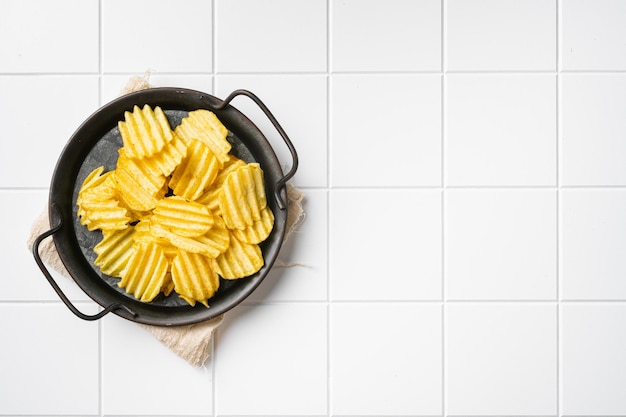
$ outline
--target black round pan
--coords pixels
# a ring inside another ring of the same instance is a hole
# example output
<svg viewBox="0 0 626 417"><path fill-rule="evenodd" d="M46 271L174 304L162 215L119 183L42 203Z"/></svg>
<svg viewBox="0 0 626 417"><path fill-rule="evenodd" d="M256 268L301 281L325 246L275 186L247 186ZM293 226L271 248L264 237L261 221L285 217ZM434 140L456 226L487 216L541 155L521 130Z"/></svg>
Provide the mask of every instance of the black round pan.
<svg viewBox="0 0 626 417"><path fill-rule="evenodd" d="M51 229L38 237L33 245L33 254L38 265L59 296L73 313L84 320L95 320L110 312L130 320L146 324L168 326L190 324L214 318L227 311L248 297L267 275L275 260L283 242L286 229L287 210L285 186L297 169L298 158L292 143L267 107L252 92L237 89L223 101L203 92L178 88L153 88L122 96L99 109L81 125L67 143L58 160L52 178L49 195L49 214ZM95 257L93 248L102 236L100 231L89 232L78 220L76 201L78 191L86 175L98 166L105 165L105 171L114 169L122 142L117 125L124 117L124 112L145 104L162 107L174 129L190 110L205 109L213 111L229 131L228 139L232 145L232 153L248 162L258 162L264 172L267 201L275 216L274 228L269 236L261 245L265 263L261 270L249 277L236 280L222 280L218 291L209 301L209 309L199 302L193 308L174 293L167 297L162 294L150 303L140 302L117 286L118 279L104 275L92 264ZM39 255L39 245L47 236L52 236L59 256L68 272L83 291L103 308L97 315L87 315L79 311L63 293L50 274ZM285 175L274 151L262 132L244 115L229 103L237 96L245 96L254 101L263 111L283 138L293 157L290 171Z"/></svg>

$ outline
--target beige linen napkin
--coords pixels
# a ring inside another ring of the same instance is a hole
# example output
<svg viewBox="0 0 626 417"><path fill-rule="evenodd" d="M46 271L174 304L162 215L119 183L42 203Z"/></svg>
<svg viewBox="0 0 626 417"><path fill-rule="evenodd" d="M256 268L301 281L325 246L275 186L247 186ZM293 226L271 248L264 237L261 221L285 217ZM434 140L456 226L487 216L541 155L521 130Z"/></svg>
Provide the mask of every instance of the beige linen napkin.
<svg viewBox="0 0 626 417"><path fill-rule="evenodd" d="M193 366L201 366L209 356L210 344L214 332L223 321L223 315L210 320L195 324L172 327L138 324L149 332L158 340L179 356ZM288 182L287 186L288 212L285 241L290 236L292 232L304 218L303 203L303 193ZM52 238L47 238L39 245L39 252L44 263L54 270L71 279L56 251ZM28 248L31 249L36 238L50 229L47 207L46 207L33 223L27 242ZM136 76L131 78L127 84L122 90L122 94L152 87L148 82L149 72L142 77Z"/></svg>

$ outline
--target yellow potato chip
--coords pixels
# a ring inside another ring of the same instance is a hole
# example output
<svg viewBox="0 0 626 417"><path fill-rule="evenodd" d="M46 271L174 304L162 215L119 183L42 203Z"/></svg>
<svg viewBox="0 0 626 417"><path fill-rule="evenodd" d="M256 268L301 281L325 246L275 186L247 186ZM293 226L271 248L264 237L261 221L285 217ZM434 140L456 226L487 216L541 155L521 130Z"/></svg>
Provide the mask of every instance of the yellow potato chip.
<svg viewBox="0 0 626 417"><path fill-rule="evenodd" d="M195 237L190 237L182 236L172 232L168 229L158 224L151 224L150 231L155 237L164 239L172 245L181 250L188 252L201 254L208 257L215 258L224 251L222 250L223 244L222 235L218 235L220 239L216 239L211 235L209 234L213 228L206 235Z"/></svg>
<svg viewBox="0 0 626 417"><path fill-rule="evenodd" d="M154 110L147 104L141 110L138 106L134 106L132 113L127 111L124 114L125 121L120 121L118 125L124 148L130 158L141 158L153 155L161 150L168 143L172 140L173 136L171 128L167 119L161 108L157 106Z"/></svg>
<svg viewBox="0 0 626 417"><path fill-rule="evenodd" d="M240 167L246 165L244 161L229 154L229 159L226 161L213 182L195 201L207 205L210 210L217 215L221 215L219 204L219 195L221 192L222 185L230 173Z"/></svg>
<svg viewBox="0 0 626 417"><path fill-rule="evenodd" d="M261 248L255 244L242 243L235 237L231 233L230 244L228 249L214 260L213 265L216 272L224 279L237 279L249 276L260 270L264 264Z"/></svg>
<svg viewBox="0 0 626 417"><path fill-rule="evenodd" d="M227 161L231 146L226 138L228 133L227 129L212 111L201 109L189 112L187 117L183 118L180 125L176 127L175 133L187 143L192 139L197 139L203 142L208 146L222 164Z"/></svg>
<svg viewBox="0 0 626 417"><path fill-rule="evenodd" d="M187 146L181 139L174 135L174 138L168 143L158 152L151 156L141 159L142 163L150 172L152 176L164 175L169 176L180 163L186 154Z"/></svg>
<svg viewBox="0 0 626 417"><path fill-rule="evenodd" d="M252 244L258 244L267 239L273 229L274 219L274 215L270 208L267 206L261 210L261 218L258 220L253 222L253 224L244 229L233 229L232 232L237 239L242 242Z"/></svg>
<svg viewBox="0 0 626 417"><path fill-rule="evenodd" d="M210 259L202 255L183 251L179 251L178 255L172 261L171 275L175 290L177 294L191 305L194 306L196 302L200 302L208 307L208 299L212 297L219 288L219 277L213 270Z"/></svg>
<svg viewBox="0 0 626 417"><path fill-rule="evenodd" d="M192 139L187 142L187 153L173 173L170 180L169 185L175 195L183 197L189 200L196 200L203 192L215 179L221 167L221 163L207 145L199 140Z"/></svg>
<svg viewBox="0 0 626 417"><path fill-rule="evenodd" d="M166 283L169 264L162 247L155 243L135 242L133 246L133 251L124 270L121 275L121 279L118 285L128 293L133 295L141 301L146 302L152 301L161 291Z"/></svg>
<svg viewBox="0 0 626 417"><path fill-rule="evenodd" d="M103 232L103 238L94 248L94 252L98 255L95 260L94 265L98 266L103 273L114 277L120 277L122 272L125 268L129 259L132 254L133 250L135 230L131 226L125 229L118 231L107 231Z"/></svg>
<svg viewBox="0 0 626 417"><path fill-rule="evenodd" d="M165 185L167 181L167 177L161 174L156 175L148 169L137 160L127 156L126 152L120 152L115 171L115 178L118 191L121 199L126 206L133 210L140 211L147 211L153 209L156 205L158 197L165 192Z"/></svg>
<svg viewBox="0 0 626 417"><path fill-rule="evenodd" d="M78 214L81 224L85 225L91 231L99 229L104 230L121 230L127 227L131 220L130 214L126 208L121 205L117 199L118 195L113 176L111 171L99 176L91 175L87 176L88 186L79 190L77 198ZM92 172L92 174L103 171L98 168Z"/></svg>
<svg viewBox="0 0 626 417"><path fill-rule="evenodd" d="M261 219L261 210L265 208L267 204L263 178L263 172L258 163L251 163L238 168L229 174L224 182L219 198L220 208L220 212L228 228L233 229L244 229Z"/></svg>
<svg viewBox="0 0 626 417"><path fill-rule="evenodd" d="M150 219L150 224L158 224L181 236L192 237L200 236L208 232L214 224L214 216L205 205L189 201L181 197L175 195L164 198L158 201Z"/></svg>

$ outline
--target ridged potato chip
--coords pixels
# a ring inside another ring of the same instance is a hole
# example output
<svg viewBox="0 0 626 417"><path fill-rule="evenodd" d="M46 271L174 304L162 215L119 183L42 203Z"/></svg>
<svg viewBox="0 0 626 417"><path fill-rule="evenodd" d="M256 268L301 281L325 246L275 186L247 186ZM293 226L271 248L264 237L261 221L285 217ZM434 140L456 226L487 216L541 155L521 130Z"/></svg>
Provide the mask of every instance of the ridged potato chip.
<svg viewBox="0 0 626 417"><path fill-rule="evenodd" d="M192 306L199 302L208 307L208 299L212 297L219 288L219 277L213 270L211 263L211 259L199 254L179 251L178 255L172 260L171 274L175 292Z"/></svg>
<svg viewBox="0 0 626 417"><path fill-rule="evenodd" d="M81 224L85 225L91 232L98 229L105 230L121 230L127 227L131 220L130 214L126 208L117 201L118 194L111 171L100 175L103 169L99 167L92 171L88 176L84 182L85 186L79 190L77 198L78 214Z"/></svg>
<svg viewBox="0 0 626 417"><path fill-rule="evenodd" d="M203 142L208 146L218 159L222 163L226 162L232 146L226 139L228 132L226 128L212 111L201 109L189 112L187 117L182 120L180 125L176 127L175 132L182 139L187 142L193 139L197 139Z"/></svg>
<svg viewBox="0 0 626 417"><path fill-rule="evenodd" d="M115 170L115 178L120 197L124 204L132 210L141 211L148 211L153 209L156 205L158 199L164 195L166 188L164 187L167 182L167 176L160 174L156 175L137 160L127 156L127 152L120 152Z"/></svg>
<svg viewBox="0 0 626 417"><path fill-rule="evenodd" d="M119 287L124 288L126 292L132 294L141 301L146 302L152 301L161 291L166 282L169 267L169 263L162 247L155 243L135 242L133 246L133 251L124 270L121 275L121 279L118 284Z"/></svg>
<svg viewBox="0 0 626 417"><path fill-rule="evenodd" d="M213 225L214 221L214 216L205 205L190 201L175 195L161 199L157 202L150 220L151 225L156 224L160 225L181 236L190 237L196 237L207 233Z"/></svg>
<svg viewBox="0 0 626 417"><path fill-rule="evenodd" d="M140 159L144 157L151 156L162 150L164 146L173 139L173 133L166 117L161 108L157 106L154 110L148 105L144 105L142 109L135 105L132 112L125 112L124 116L125 120L118 123L118 127L123 141L123 146L126 150L128 157Z"/></svg>
<svg viewBox="0 0 626 417"><path fill-rule="evenodd" d="M265 208L267 204L263 176L263 172L258 163L250 163L236 169L228 175L222 187L222 191L219 197L220 212L225 221L227 227L231 229L244 229L261 219L261 210Z"/></svg>
<svg viewBox="0 0 626 417"><path fill-rule="evenodd" d="M222 165L208 146L204 142L194 139L190 139L187 143L187 150L186 155L178 166L174 171L169 182L169 185L175 195L183 197L189 200L196 200L203 192L215 179Z"/></svg>
<svg viewBox="0 0 626 417"><path fill-rule="evenodd" d="M120 277L122 272L125 268L133 252L135 229L131 227L127 227L126 229L117 231L104 231L102 240L94 247L94 251L97 255L93 265L98 266L103 273L114 277Z"/></svg>
<svg viewBox="0 0 626 417"><path fill-rule="evenodd" d="M240 242L238 239L231 234L230 243L228 249L216 258L213 263L215 271L223 278L228 280L243 278L252 275L261 269L264 264L264 260L259 245Z"/></svg>
<svg viewBox="0 0 626 417"><path fill-rule="evenodd" d="M180 163L185 156L187 151L187 144L175 135L171 142L167 143L161 150L153 155L141 159L141 163L146 167L149 172L151 177L157 177L160 175L169 176Z"/></svg>
<svg viewBox="0 0 626 417"><path fill-rule="evenodd" d="M244 229L233 229L232 232L235 237L240 241L244 243L254 244L258 244L267 239L273 229L274 221L274 215L270 208L266 206L265 208L261 210L261 218L258 220L253 222L253 224Z"/></svg>

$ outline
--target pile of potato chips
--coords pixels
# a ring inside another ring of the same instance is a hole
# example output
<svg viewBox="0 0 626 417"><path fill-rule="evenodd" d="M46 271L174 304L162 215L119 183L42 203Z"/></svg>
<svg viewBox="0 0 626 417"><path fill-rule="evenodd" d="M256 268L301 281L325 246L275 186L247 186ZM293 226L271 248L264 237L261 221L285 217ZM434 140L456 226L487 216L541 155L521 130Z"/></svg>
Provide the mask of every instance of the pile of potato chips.
<svg viewBox="0 0 626 417"><path fill-rule="evenodd" d="M192 306L199 302L208 307L208 301L219 288L220 278L237 279L252 275L262 267L264 262L259 244L269 236L274 224L274 216L266 201L263 172L258 163L248 163L230 154L231 146L226 139L228 131L215 114L207 110L192 111L173 130L161 108L146 105L125 113L118 126L123 142L115 169L104 173L104 167L98 167L87 176L79 190L77 202L79 221L91 231L102 230L103 238L94 248L97 257L94 263L105 274L120 278L118 285L141 301L150 302L161 293L169 295L174 291Z"/></svg>

